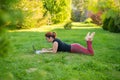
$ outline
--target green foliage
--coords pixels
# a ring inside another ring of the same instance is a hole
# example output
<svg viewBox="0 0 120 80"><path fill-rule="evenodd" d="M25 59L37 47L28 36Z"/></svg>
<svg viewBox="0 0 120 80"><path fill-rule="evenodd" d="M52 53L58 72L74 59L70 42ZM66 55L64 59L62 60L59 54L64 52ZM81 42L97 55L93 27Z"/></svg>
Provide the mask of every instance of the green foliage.
<svg viewBox="0 0 120 80"><path fill-rule="evenodd" d="M115 1L113 0L88 0L88 5L87 6L88 10L90 10L96 13L96 12L101 11L106 11L112 8L115 8ZM94 5L93 6L93 4L94 4Z"/></svg>
<svg viewBox="0 0 120 80"><path fill-rule="evenodd" d="M18 9L14 8L14 5L17 4L15 3L19 1L17 0L10 0L12 1L8 0L4 0L6 1L1 1L0 4L0 26L6 26L4 27L11 25L15 25L16 27L18 23L21 22L22 22L23 18L22 17L21 11Z"/></svg>
<svg viewBox="0 0 120 80"><path fill-rule="evenodd" d="M64 29L68 29L67 30L71 29L72 25L72 21L67 22L64 26Z"/></svg>
<svg viewBox="0 0 120 80"><path fill-rule="evenodd" d="M10 26L8 27L24 28L28 28L39 27L44 24L49 24L63 22L66 20L69 20L70 18L70 1L72 0L66 1L68 0L55 0L57 1L53 0L29 0L31 1L27 0L21 0L16 3L17 4L12 5L14 10L15 9L17 10L18 8L20 12L21 11L23 15L24 16L21 16L15 17L17 13L19 16L19 12L16 11L15 13L12 11L11 11L13 15L11 16L16 18L15 19L11 21L14 21L15 24L8 25ZM19 19L21 20L18 20Z"/></svg>
<svg viewBox="0 0 120 80"><path fill-rule="evenodd" d="M94 12L98 12L97 1L99 0L88 0L87 7L87 9ZM94 4L94 5L93 6L93 4Z"/></svg>
<svg viewBox="0 0 120 80"><path fill-rule="evenodd" d="M58 23L70 20L71 14L71 10L70 6L71 4L71 0L42 0L44 5L44 8L49 12L51 17L51 21L54 23Z"/></svg>
<svg viewBox="0 0 120 80"><path fill-rule="evenodd" d="M114 18L110 17L109 19L105 19L104 23L102 27L104 28L102 29L109 30L111 32L118 32L116 33L120 32L120 21L119 23L120 19L119 20L120 16L119 15Z"/></svg>
<svg viewBox="0 0 120 80"><path fill-rule="evenodd" d="M15 8L17 8L21 10L23 14L23 18L24 17L22 24L20 21L17 27L20 28L29 28L38 27L42 25L42 24L46 24L47 21L44 21L46 17L44 17L45 10L44 10L42 1L38 0L34 1L35 0L28 1L30 0L20 0L15 6ZM41 23L42 22L44 23Z"/></svg>
<svg viewBox="0 0 120 80"><path fill-rule="evenodd" d="M110 19L111 18L107 19L108 18L104 19L102 27L104 30L108 30L108 27L107 27L110 20Z"/></svg>
<svg viewBox="0 0 120 80"><path fill-rule="evenodd" d="M28 28L39 27L44 24L51 24L63 22L69 20L70 20L71 8L70 9L71 0L14 0L8 1L10 0L4 0L6 1L1 1L0 4L0 14L3 14L1 15L0 16L4 17L6 18L2 18L6 20L1 21L1 20L0 18L0 23L9 27L10 28Z"/></svg>
<svg viewBox="0 0 120 80"><path fill-rule="evenodd" d="M103 26L102 26L104 30L106 26L106 29L107 29L111 32L118 32L116 33L120 32L120 10L117 6L113 6L115 7L108 10L104 13L104 17ZM107 20L109 21L106 21ZM106 25L106 24L107 24L108 25Z"/></svg>
<svg viewBox="0 0 120 80"><path fill-rule="evenodd" d="M9 35L8 35L6 30L4 29L8 27L6 26L15 25L16 26L22 19L21 20L21 15L19 10L14 8L14 4L19 0L3 0L5 1L1 0L0 1L0 57L3 56L7 56L8 53L10 53L11 49L9 37Z"/></svg>
<svg viewBox="0 0 120 80"><path fill-rule="evenodd" d="M8 34L5 29L4 30L1 26L0 28L0 57L3 56L7 56L8 54L9 52L10 54L10 48L11 48L10 44L10 40L9 39Z"/></svg>
<svg viewBox="0 0 120 80"><path fill-rule="evenodd" d="M4 11L0 9L0 27L5 25L10 21L10 17L9 14Z"/></svg>

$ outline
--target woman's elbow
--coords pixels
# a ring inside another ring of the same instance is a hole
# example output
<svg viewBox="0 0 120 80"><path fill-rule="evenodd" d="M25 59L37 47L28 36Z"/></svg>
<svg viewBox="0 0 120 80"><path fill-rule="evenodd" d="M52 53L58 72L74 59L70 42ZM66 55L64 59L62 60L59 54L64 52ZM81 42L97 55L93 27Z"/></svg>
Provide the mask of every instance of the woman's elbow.
<svg viewBox="0 0 120 80"><path fill-rule="evenodd" d="M53 53L57 53L57 51L53 51Z"/></svg>

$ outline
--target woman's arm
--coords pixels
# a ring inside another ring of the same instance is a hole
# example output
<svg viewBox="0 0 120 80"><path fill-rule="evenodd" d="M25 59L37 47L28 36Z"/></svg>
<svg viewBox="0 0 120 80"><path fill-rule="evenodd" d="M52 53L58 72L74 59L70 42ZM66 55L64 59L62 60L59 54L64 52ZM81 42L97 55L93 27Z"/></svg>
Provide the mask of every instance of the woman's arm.
<svg viewBox="0 0 120 80"><path fill-rule="evenodd" d="M53 44L52 51L53 49L53 53L56 53L58 48L58 42L55 41Z"/></svg>
<svg viewBox="0 0 120 80"><path fill-rule="evenodd" d="M54 42L53 45L53 47L51 48L45 49L47 48L43 48L41 52L43 53L47 52L56 53L58 48L58 42Z"/></svg>
<svg viewBox="0 0 120 80"><path fill-rule="evenodd" d="M53 49L52 48L42 48L43 51L47 51L45 50L49 51Z"/></svg>

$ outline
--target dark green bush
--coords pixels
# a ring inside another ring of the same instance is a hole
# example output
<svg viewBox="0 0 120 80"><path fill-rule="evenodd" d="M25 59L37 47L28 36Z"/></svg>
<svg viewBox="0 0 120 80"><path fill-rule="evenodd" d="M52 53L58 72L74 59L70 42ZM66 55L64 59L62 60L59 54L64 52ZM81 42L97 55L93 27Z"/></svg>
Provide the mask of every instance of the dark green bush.
<svg viewBox="0 0 120 80"><path fill-rule="evenodd" d="M72 25L72 21L67 22L64 26L64 29L68 29L67 30L71 29Z"/></svg>
<svg viewBox="0 0 120 80"><path fill-rule="evenodd" d="M116 31L116 27L115 29L114 25L115 27L113 18L110 18L108 25L108 30L112 32Z"/></svg>
<svg viewBox="0 0 120 80"><path fill-rule="evenodd" d="M108 30L108 24L110 20L110 18L107 19L107 17L103 22L102 28L105 30Z"/></svg>
<svg viewBox="0 0 120 80"><path fill-rule="evenodd" d="M111 18L108 26L108 30L111 32L118 32L116 33L120 32L120 23L120 19L117 19L118 22L119 20L119 23L115 24L116 20L115 19L116 18L119 16L117 16L113 19L114 18ZM119 18L120 18L120 17L119 17Z"/></svg>
<svg viewBox="0 0 120 80"><path fill-rule="evenodd" d="M103 22L103 26L101 27L105 30L109 30L111 32L116 32L116 33L120 32L120 16L118 15L117 17L117 14L114 18L112 17L111 17L107 19L107 17Z"/></svg>
<svg viewBox="0 0 120 80"><path fill-rule="evenodd" d="M11 49L10 45L10 41L8 37L8 35L6 31L6 30L1 27L0 28L0 57L3 56L7 56L7 55L10 51L10 47Z"/></svg>

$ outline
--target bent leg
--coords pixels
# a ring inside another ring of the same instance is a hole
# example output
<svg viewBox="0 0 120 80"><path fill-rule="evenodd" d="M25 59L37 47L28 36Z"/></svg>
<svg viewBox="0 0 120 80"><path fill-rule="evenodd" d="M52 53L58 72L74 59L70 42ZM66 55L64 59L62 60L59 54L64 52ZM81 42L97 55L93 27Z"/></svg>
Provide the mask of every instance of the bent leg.
<svg viewBox="0 0 120 80"><path fill-rule="evenodd" d="M95 32L94 32L90 34L90 32L88 32L85 38L85 39L87 43L87 48L86 48L83 46L79 44L71 44L71 52L76 53L82 53L87 54L94 55L94 52L92 46L92 41L95 34Z"/></svg>
<svg viewBox="0 0 120 80"><path fill-rule="evenodd" d="M71 44L71 52L74 53L82 53L87 54L94 55L94 52L92 46L92 42L91 41L87 41L87 48L86 48L83 46L79 44Z"/></svg>

